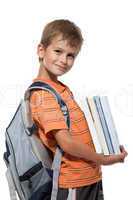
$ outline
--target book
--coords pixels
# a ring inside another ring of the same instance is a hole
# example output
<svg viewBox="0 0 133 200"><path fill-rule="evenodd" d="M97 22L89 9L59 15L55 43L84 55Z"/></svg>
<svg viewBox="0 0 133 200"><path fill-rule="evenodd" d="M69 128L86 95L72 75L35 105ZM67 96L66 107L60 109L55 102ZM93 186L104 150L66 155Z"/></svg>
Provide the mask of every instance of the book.
<svg viewBox="0 0 133 200"><path fill-rule="evenodd" d="M97 96L95 96L91 98L86 98L87 105L88 107L87 108L88 112L85 113L89 116L87 118L88 126L89 126L92 137L97 154L98 153L102 153L105 155L115 154L119 154L120 152L120 147L119 140L117 132L113 118L110 107L109 102L107 96L101 96L103 97Z"/></svg>
<svg viewBox="0 0 133 200"><path fill-rule="evenodd" d="M99 117L103 130L103 131L107 145L109 153L111 154L115 153L114 150L111 138L108 127L106 121L104 113L101 105L100 98L99 96L95 96L93 97L98 113Z"/></svg>
<svg viewBox="0 0 133 200"><path fill-rule="evenodd" d="M101 99L100 100L101 104L105 117L108 128L110 135L115 154L119 154L120 152L120 146L118 136L115 125L111 111L107 96L103 96L99 98Z"/></svg>
<svg viewBox="0 0 133 200"><path fill-rule="evenodd" d="M96 152L99 153L103 153L103 151L99 142L98 138L98 134L96 129L94 125L94 121L91 111L90 107L86 98L85 105L84 104L85 108L86 119L88 123L88 125L92 138L95 148Z"/></svg>
<svg viewBox="0 0 133 200"><path fill-rule="evenodd" d="M93 118L94 126L95 126L98 139L103 153L105 154L103 155L109 155L109 152L105 138L102 127L99 117L95 104L93 98L87 98L87 99L91 113Z"/></svg>

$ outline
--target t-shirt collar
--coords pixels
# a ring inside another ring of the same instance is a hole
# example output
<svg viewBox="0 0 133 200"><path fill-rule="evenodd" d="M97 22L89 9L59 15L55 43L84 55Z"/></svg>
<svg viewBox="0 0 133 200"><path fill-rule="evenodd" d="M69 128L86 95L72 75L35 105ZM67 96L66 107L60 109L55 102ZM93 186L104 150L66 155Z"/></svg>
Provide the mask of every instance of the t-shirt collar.
<svg viewBox="0 0 133 200"><path fill-rule="evenodd" d="M56 90L57 92L62 93L66 88L66 86L61 82L57 80L57 82L51 80L46 78L40 77L36 77L38 78L33 79L33 82L41 81L48 84Z"/></svg>

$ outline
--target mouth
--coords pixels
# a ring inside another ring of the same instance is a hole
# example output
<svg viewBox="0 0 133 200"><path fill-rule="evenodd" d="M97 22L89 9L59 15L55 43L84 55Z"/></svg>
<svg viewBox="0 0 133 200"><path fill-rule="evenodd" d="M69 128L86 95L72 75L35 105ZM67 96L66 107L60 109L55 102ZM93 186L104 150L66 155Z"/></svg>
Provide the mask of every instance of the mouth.
<svg viewBox="0 0 133 200"><path fill-rule="evenodd" d="M60 70L63 72L65 72L67 69L65 67L58 65L56 65L59 69Z"/></svg>

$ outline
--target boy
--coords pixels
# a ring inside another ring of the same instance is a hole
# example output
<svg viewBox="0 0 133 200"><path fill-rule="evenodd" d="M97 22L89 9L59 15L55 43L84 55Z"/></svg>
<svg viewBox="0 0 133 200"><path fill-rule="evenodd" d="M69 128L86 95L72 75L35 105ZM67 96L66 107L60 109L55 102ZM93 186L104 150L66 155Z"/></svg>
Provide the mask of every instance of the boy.
<svg viewBox="0 0 133 200"><path fill-rule="evenodd" d="M38 124L38 136L45 145L55 154L56 145L58 144L64 152L61 165L59 180L59 188L57 198L57 200L66 200L68 197L68 193L69 189L75 189L75 200L103 200L102 182L101 165L108 165L120 162L124 162L127 153L121 145L121 153L118 155L105 156L101 154L97 154L95 151L90 132L83 112L74 99L72 93L69 88L58 80L58 76L63 75L71 69L78 54L81 48L83 40L80 29L72 22L68 20L56 20L46 25L44 29L40 43L38 46L38 54L40 63L40 67L38 75L34 81L40 80L52 86L60 95L65 102L68 108L70 117L70 129L68 130L64 117L54 96L47 91L34 91L31 96L31 108L33 120Z"/></svg>

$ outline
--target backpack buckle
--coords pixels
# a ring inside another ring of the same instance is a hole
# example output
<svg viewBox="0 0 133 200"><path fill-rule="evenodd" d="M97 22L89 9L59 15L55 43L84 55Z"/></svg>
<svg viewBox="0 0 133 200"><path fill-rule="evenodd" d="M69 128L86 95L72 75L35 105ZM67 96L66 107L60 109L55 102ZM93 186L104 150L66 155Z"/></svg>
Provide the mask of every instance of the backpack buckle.
<svg viewBox="0 0 133 200"><path fill-rule="evenodd" d="M66 106L62 106L61 109L64 115L66 116L68 113L67 111L67 107Z"/></svg>
<svg viewBox="0 0 133 200"><path fill-rule="evenodd" d="M27 133L29 136L34 135L32 134L36 134L35 133L38 129L38 128L34 122L33 125L31 127L27 127L28 132Z"/></svg>

